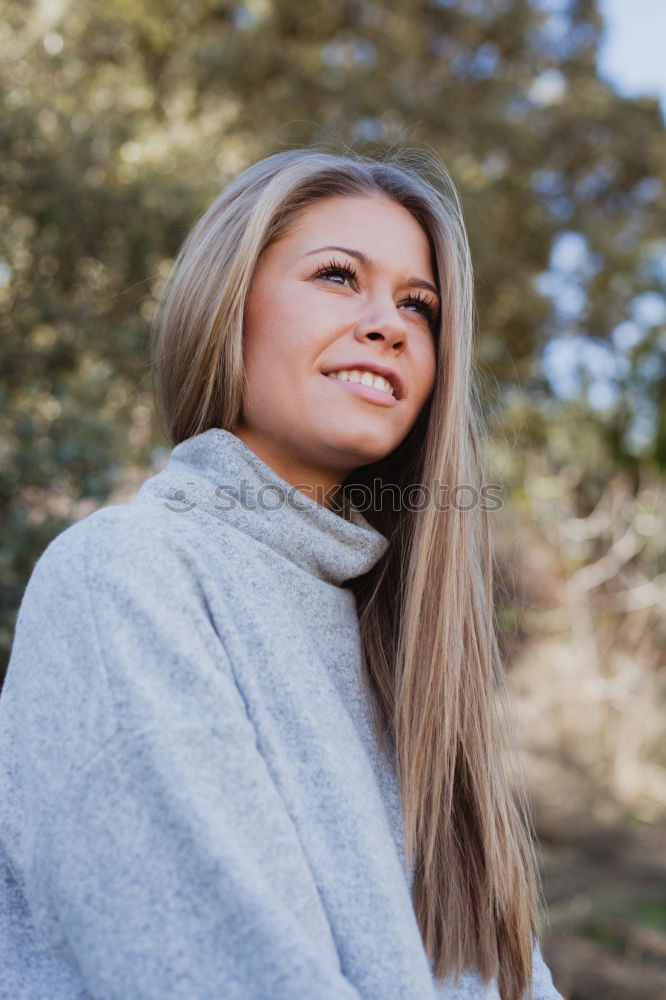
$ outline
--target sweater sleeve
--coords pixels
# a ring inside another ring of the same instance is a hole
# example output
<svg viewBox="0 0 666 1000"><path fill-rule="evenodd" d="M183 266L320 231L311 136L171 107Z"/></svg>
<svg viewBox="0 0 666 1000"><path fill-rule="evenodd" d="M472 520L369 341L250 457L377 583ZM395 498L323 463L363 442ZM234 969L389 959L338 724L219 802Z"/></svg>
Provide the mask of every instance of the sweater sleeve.
<svg viewBox="0 0 666 1000"><path fill-rule="evenodd" d="M36 925L55 949L76 969L91 998L102 1000L208 1000L259 1000L301 997L359 1000L359 994L342 972L329 925L295 827L266 766L221 637L216 632L191 555L144 532L124 531L122 517L108 509L69 529L50 546L33 573L21 607L6 685L0 704L0 751L12 744L10 792L0 835L5 836Z"/></svg>
<svg viewBox="0 0 666 1000"><path fill-rule="evenodd" d="M550 971L542 956L539 944L535 943L533 950L532 971L532 988L529 1000L563 1000L563 998L554 985Z"/></svg>

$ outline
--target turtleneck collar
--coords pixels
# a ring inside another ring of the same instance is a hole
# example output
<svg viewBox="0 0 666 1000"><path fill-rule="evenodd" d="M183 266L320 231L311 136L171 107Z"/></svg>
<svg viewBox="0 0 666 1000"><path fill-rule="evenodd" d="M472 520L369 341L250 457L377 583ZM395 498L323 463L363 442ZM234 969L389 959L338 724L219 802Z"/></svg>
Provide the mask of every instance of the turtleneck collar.
<svg viewBox="0 0 666 1000"><path fill-rule="evenodd" d="M338 586L369 571L385 552L389 541L368 522L361 512L346 500L341 514L337 514L293 487L283 479L238 437L228 430L210 429L177 445L173 450L165 469L142 485L137 500L159 497L174 515L209 522L211 517L222 520L276 551L316 577Z"/></svg>

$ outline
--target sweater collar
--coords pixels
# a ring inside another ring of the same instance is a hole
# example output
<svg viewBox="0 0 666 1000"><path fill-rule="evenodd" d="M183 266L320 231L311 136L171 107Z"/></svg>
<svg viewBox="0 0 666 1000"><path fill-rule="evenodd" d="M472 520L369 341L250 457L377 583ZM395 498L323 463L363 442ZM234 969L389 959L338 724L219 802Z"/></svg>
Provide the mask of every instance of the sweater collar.
<svg viewBox="0 0 666 1000"><path fill-rule="evenodd" d="M364 574L374 566L388 547L388 540L366 520L363 514L345 498L341 515L333 512L295 488L283 479L244 442L230 431L214 427L175 446L164 470L148 482L154 482L161 497L171 496L174 502L165 504L176 513L197 512L196 519L214 517L222 520L276 551L316 577L336 585ZM155 492L145 484L142 494Z"/></svg>

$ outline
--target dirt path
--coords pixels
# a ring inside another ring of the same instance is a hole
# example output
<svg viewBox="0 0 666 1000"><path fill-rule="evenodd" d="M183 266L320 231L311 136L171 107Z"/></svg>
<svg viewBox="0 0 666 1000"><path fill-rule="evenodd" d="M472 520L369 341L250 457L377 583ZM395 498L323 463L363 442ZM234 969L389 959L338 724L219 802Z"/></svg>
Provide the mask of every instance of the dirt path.
<svg viewBox="0 0 666 1000"><path fill-rule="evenodd" d="M556 984L567 1000L666 1000L666 830L662 827L651 827L629 819L602 826L590 823L583 814L577 822L558 823L537 810L537 822L544 889L548 904L549 925L544 936L544 954L551 968Z"/></svg>

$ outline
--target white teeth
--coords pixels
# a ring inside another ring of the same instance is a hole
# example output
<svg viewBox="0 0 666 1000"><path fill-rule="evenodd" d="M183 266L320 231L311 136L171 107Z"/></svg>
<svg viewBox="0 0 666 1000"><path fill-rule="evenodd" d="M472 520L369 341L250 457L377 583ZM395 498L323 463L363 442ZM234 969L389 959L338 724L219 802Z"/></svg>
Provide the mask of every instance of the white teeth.
<svg viewBox="0 0 666 1000"><path fill-rule="evenodd" d="M349 381L370 386L393 394L393 388L390 382L382 376L374 374L365 370L342 370L329 373L329 377L336 378L343 381Z"/></svg>

